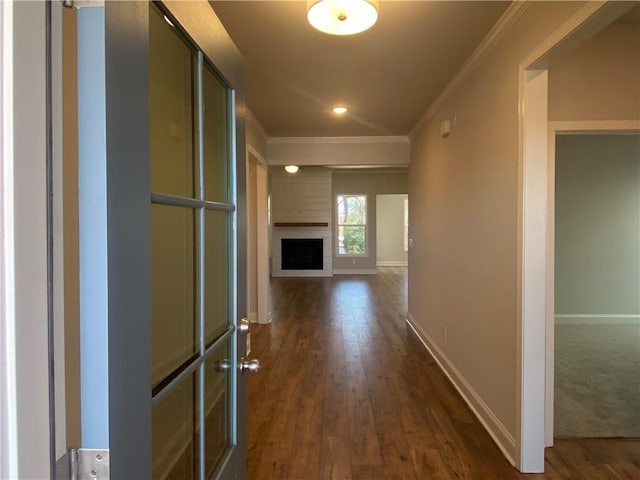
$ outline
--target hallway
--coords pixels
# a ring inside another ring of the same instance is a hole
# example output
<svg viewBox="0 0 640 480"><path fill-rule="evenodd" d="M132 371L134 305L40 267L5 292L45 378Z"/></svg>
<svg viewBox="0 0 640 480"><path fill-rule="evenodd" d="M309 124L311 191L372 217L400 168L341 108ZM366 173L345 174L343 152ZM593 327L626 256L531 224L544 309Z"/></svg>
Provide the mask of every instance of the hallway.
<svg viewBox="0 0 640 480"><path fill-rule="evenodd" d="M272 320L271 325L254 325L251 338L253 355L262 361L261 373L249 378L248 440L249 479L402 479L633 478L640 472L638 442L590 441L586 442L566 441L547 451L547 475L521 475L510 465L405 322L406 310L406 268L380 268L378 276L341 276L311 279L272 278Z"/></svg>

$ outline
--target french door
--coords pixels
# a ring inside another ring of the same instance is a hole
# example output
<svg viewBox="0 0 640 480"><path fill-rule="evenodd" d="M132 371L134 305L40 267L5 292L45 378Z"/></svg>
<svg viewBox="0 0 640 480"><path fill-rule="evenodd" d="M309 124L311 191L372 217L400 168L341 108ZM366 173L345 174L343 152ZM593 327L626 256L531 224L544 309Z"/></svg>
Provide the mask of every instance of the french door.
<svg viewBox="0 0 640 480"><path fill-rule="evenodd" d="M245 404L246 396L241 368L254 369L257 365L244 361L247 326L239 320L245 310L244 171L245 165L241 59L208 3L203 2L107 2L101 7L81 8L78 14L79 78L80 250L82 349L82 447L110 449L111 478L193 479L246 478Z"/></svg>

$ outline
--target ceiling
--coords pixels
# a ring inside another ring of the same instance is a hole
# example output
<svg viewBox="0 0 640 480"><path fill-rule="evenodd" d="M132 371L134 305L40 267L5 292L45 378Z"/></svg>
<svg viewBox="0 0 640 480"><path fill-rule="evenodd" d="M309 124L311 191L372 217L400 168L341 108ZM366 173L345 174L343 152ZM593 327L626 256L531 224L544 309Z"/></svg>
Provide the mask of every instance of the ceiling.
<svg viewBox="0 0 640 480"><path fill-rule="evenodd" d="M370 30L351 36L332 36L317 31L306 21L306 1L236 1L209 2L246 60L246 96L248 107L270 137L289 137L407 135L510 4L504 1L380 1L379 20ZM351 111L339 118L329 110L334 104L345 104Z"/></svg>

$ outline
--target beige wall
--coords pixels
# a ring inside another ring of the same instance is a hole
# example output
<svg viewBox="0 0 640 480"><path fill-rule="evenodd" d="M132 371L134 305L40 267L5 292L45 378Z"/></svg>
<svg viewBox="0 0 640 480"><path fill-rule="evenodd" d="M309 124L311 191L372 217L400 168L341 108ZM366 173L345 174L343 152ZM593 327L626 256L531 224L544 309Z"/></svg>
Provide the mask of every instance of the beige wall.
<svg viewBox="0 0 640 480"><path fill-rule="evenodd" d="M425 121L411 133L411 162L409 168L410 234L415 246L409 251L409 311L417 323L494 415L502 428L515 438L517 409L518 267L518 121L519 65L538 45L582 6L581 2L533 2L490 52L440 106L431 119ZM452 117L456 119L451 135L447 138L439 137L439 123ZM514 445L507 445L511 455L515 456ZM446 342L443 327L447 329Z"/></svg>
<svg viewBox="0 0 640 480"><path fill-rule="evenodd" d="M62 21L63 47L62 51L63 71L63 158L64 272L65 375L66 391L66 443L68 448L81 446L80 357L79 261L78 149L77 116L77 28L76 9L64 9L62 11Z"/></svg>
<svg viewBox="0 0 640 480"><path fill-rule="evenodd" d="M346 271L356 271L360 270L374 272L376 268L376 254L377 250L376 237L376 194L403 194L408 192L407 171L383 171L356 169L354 170L335 170L333 174L333 215L335 219L335 199L337 194L366 194L368 198L367 220L368 249L367 256L353 258L337 257L334 253L333 262L333 272Z"/></svg>
<svg viewBox="0 0 640 480"><path fill-rule="evenodd" d="M624 314L639 315L640 311L640 135L560 135L556 141L556 166L555 307L556 314L571 315L581 314L596 315Z"/></svg>
<svg viewBox="0 0 640 480"><path fill-rule="evenodd" d="M549 69L549 119L557 121L564 120L631 120L640 119L640 24L616 24L611 25Z"/></svg>

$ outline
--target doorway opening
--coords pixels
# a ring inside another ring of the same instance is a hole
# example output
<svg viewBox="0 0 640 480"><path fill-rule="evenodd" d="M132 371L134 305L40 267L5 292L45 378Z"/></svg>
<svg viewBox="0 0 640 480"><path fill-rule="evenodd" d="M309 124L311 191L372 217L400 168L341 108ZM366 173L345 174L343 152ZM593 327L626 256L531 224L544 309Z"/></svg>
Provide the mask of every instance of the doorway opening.
<svg viewBox="0 0 640 480"><path fill-rule="evenodd" d="M408 194L377 194L376 199L376 267L393 266L408 266L408 260Z"/></svg>
<svg viewBox="0 0 640 480"><path fill-rule="evenodd" d="M561 132L555 136L555 259L554 318L555 348L554 437L561 438L636 438L640 436L640 353L640 278L640 134L610 131L585 134Z"/></svg>

